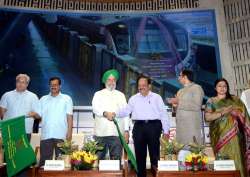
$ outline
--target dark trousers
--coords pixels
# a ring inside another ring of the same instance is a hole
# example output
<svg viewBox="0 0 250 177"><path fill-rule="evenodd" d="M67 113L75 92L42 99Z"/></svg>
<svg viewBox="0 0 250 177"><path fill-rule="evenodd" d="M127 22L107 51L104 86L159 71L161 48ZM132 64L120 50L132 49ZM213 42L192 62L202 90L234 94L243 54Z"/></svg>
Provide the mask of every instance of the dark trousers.
<svg viewBox="0 0 250 177"><path fill-rule="evenodd" d="M56 139L52 138L52 139L41 140L40 145L40 161L39 166L43 166L45 164L45 160L52 160L53 156L53 153L55 149L55 157L57 158L61 152L61 151L57 146L58 142L59 143L64 141L61 139Z"/></svg>
<svg viewBox="0 0 250 177"><path fill-rule="evenodd" d="M24 168L23 170L16 174L16 177L27 177L28 175L28 171L30 167L26 167L28 168ZM31 136L31 134L26 134L27 136L28 142L30 142Z"/></svg>
<svg viewBox="0 0 250 177"><path fill-rule="evenodd" d="M146 166L147 148L148 146L149 152L151 165L151 169L153 167L157 167L159 158L160 158L160 140L159 140L162 130L162 125L160 120L154 120L149 122L143 121L136 121L134 125L133 132L133 137L136 157L138 170L137 176L140 177L146 177Z"/></svg>
<svg viewBox="0 0 250 177"><path fill-rule="evenodd" d="M98 151L97 153L99 161L100 160L104 160L106 155L107 151L109 151L109 155L111 160L121 160L122 152L122 146L119 137L115 136L108 136L104 137L96 136L95 139L97 142L101 144L104 148L102 151Z"/></svg>

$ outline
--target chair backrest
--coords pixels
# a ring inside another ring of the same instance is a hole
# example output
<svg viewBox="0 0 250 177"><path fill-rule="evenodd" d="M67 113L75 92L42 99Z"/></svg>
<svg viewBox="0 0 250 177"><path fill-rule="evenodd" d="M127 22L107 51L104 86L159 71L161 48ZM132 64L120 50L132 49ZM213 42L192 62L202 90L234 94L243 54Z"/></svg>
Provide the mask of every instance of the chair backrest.
<svg viewBox="0 0 250 177"><path fill-rule="evenodd" d="M40 147L40 141L41 137L40 133L33 133L32 132L31 137L30 143L33 149L34 149L35 151L36 147Z"/></svg>

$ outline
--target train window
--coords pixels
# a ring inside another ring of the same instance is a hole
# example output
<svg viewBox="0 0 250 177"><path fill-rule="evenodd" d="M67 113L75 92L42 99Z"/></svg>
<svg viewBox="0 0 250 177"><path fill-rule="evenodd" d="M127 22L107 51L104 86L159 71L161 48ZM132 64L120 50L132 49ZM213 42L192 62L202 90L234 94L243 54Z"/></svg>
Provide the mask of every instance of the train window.
<svg viewBox="0 0 250 177"><path fill-rule="evenodd" d="M141 39L138 43L137 53L165 53L169 51L169 48L166 42L163 40L164 38L158 29L145 29L144 35L143 35Z"/></svg>
<svg viewBox="0 0 250 177"><path fill-rule="evenodd" d="M186 33L185 33L182 31L178 30L178 32L176 29L175 34L177 42L177 47L178 51L186 51L187 49L187 42L188 42L186 37Z"/></svg>

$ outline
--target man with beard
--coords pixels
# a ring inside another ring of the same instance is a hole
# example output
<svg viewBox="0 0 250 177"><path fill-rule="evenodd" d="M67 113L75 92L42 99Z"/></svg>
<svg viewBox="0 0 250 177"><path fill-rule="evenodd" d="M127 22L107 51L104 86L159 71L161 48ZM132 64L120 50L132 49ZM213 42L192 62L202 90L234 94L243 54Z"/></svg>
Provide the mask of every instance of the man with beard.
<svg viewBox="0 0 250 177"><path fill-rule="evenodd" d="M182 87L177 93L175 98L171 98L167 101L174 106L177 107L176 116L176 139L179 143L186 144L193 142L194 140L199 144L203 144L204 142L202 132L202 114L201 110L203 98L204 96L204 92L201 86L193 82L194 78L193 72L190 70L184 69L180 74L178 78L179 82L183 85L183 89Z"/></svg>
<svg viewBox="0 0 250 177"><path fill-rule="evenodd" d="M95 93L92 102L93 112L95 116L95 121L94 132L95 138L98 142L104 146L104 150L97 153L100 160L105 159L106 152L109 150L110 159L116 160L120 160L122 155L122 146L120 142L117 130L114 122L108 120L107 118L111 116L111 112L115 112L125 106L126 106L126 99L124 94L116 89L116 83L119 78L119 74L117 70L113 69L106 71L103 75L102 79L102 83L105 84L105 88ZM122 133L123 131L125 138L128 142L129 130L129 122L128 116L124 119L117 120Z"/></svg>

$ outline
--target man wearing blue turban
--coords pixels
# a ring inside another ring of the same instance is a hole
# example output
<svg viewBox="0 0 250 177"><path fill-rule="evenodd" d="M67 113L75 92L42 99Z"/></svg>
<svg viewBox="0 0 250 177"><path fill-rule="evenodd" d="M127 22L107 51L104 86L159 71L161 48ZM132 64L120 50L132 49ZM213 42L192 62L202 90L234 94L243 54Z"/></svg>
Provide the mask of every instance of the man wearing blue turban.
<svg viewBox="0 0 250 177"><path fill-rule="evenodd" d="M114 112L126 106L127 102L124 94L116 89L116 83L119 78L119 74L117 70L111 69L104 73L102 78L102 82L105 86L105 88L95 93L92 102L93 112L95 115L95 120L94 133L96 140L104 146L104 150L97 153L100 160L105 159L106 153L109 149L110 159L116 160L120 160L122 155L122 146L120 142L118 133L115 124L107 119L109 112ZM122 132L124 132L125 139L129 140L128 139L129 122L129 118L127 117L124 119L118 119L118 123Z"/></svg>

